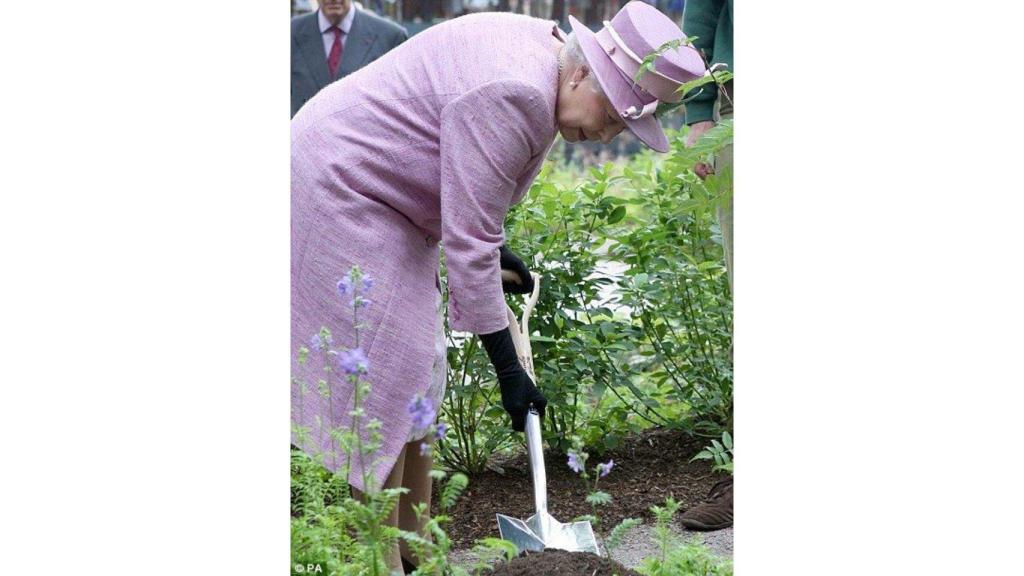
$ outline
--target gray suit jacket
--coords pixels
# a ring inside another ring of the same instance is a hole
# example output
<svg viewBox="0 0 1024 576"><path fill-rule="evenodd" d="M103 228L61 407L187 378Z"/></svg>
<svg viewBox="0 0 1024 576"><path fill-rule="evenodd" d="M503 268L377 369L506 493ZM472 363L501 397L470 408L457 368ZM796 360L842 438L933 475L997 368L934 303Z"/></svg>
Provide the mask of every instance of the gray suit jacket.
<svg viewBox="0 0 1024 576"><path fill-rule="evenodd" d="M330 78L322 39L317 20L317 11L291 19L291 113L292 117L315 94L330 83L351 73L378 58L407 39L408 35L404 28L369 11L356 10L350 32L345 44L336 78ZM356 9L353 2L352 9Z"/></svg>

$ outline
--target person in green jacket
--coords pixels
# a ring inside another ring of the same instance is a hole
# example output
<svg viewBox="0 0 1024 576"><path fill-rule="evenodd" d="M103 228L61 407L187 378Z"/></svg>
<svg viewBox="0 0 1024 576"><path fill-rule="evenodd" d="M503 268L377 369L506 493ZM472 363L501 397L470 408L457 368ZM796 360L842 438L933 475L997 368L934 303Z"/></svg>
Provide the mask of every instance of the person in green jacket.
<svg viewBox="0 0 1024 576"><path fill-rule="evenodd" d="M733 73L733 0L687 0L684 7L683 30L687 37L696 37L692 44L703 53L709 65L724 64L726 70ZM686 143L690 147L721 119L731 119L733 112L732 98L733 88L731 79L724 86L724 95L711 84L705 85L700 93L686 95L690 98L685 107L685 122L690 128ZM679 521L690 530L716 530L726 528L733 525L733 484L731 477L714 485L704 502L684 512ZM722 237L730 288L732 290L733 268L732 195L717 211ZM732 164L732 149L730 145L716 157L713 166L699 164L693 169L702 178L715 171L721 171Z"/></svg>
<svg viewBox="0 0 1024 576"><path fill-rule="evenodd" d="M683 31L689 37L696 37L692 45L704 54L709 64L724 64L727 70L733 73L733 49L732 0L688 0L685 5L683 24ZM725 86L730 99L720 98L718 93L709 85L702 92L687 102L685 109L686 123L691 126L691 138L695 139L715 125L714 107L718 103L720 107L720 116L732 115L732 86L730 82Z"/></svg>

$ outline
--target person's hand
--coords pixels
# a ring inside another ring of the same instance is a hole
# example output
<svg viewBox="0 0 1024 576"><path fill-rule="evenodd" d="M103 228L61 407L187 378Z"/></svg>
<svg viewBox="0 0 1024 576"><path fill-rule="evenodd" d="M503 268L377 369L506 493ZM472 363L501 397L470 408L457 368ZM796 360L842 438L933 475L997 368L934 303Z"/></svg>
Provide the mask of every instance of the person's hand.
<svg viewBox="0 0 1024 576"><path fill-rule="evenodd" d="M513 431L524 432L526 418L531 404L543 419L547 401L543 394L535 385L525 371L520 371L504 375L499 377L499 384L501 392L503 406L511 417Z"/></svg>
<svg viewBox="0 0 1024 576"><path fill-rule="evenodd" d="M512 419L513 431L524 432L527 413L531 404L536 408L539 414L543 417L547 400L520 364L510 328L508 327L496 332L480 335L481 341L495 369L501 392L503 406Z"/></svg>
<svg viewBox="0 0 1024 576"><path fill-rule="evenodd" d="M499 250L500 258L500 267L502 271L502 285L504 293L525 294L532 293L534 286L534 282L529 270L521 259L507 248L506 246L502 245Z"/></svg>
<svg viewBox="0 0 1024 576"><path fill-rule="evenodd" d="M715 122L709 120L691 124L689 132L685 144L688 147L692 147L701 136L715 126ZM706 178L709 174L714 174L713 168L702 162L698 162L694 168L694 172L702 179Z"/></svg>

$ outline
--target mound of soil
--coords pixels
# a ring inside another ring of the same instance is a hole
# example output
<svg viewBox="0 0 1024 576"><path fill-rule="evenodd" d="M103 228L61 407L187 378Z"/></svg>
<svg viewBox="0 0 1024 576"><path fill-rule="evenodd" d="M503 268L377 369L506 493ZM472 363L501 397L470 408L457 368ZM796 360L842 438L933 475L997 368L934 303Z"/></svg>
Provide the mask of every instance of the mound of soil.
<svg viewBox="0 0 1024 576"><path fill-rule="evenodd" d="M498 564L488 576L530 576L547 575L570 576L642 576L637 572L627 568L615 561L586 552L570 552L552 549L537 553L526 553L514 559L510 562Z"/></svg>
<svg viewBox="0 0 1024 576"><path fill-rule="evenodd" d="M636 517L648 522L654 519L649 506L662 504L669 495L681 503L681 511L698 504L707 494L713 484L728 475L712 472L712 464L704 460L689 462L709 441L674 430L651 429L638 436L626 438L620 447L610 451L598 460L592 454L588 466L614 458L615 465L611 473L600 481L599 488L613 496L613 503L598 509L601 525L595 527L595 531L605 533L626 517ZM488 471L470 477L469 487L450 512L451 522L445 527L456 548L469 548L477 539L498 536L496 514L500 513L523 519L533 514L532 486L525 453L497 463L505 472ZM548 451L544 454L548 486L549 511L558 521L569 522L572 518L593 512L585 500L588 489L581 478L570 470L565 455ZM436 508L437 496L436 492L433 499Z"/></svg>

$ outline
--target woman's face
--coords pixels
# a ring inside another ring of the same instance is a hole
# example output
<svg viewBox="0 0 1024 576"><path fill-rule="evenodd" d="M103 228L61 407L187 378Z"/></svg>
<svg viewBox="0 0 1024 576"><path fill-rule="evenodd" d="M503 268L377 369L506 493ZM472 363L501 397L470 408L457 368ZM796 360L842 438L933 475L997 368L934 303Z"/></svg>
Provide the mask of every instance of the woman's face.
<svg viewBox="0 0 1024 576"><path fill-rule="evenodd" d="M599 86L587 67L581 65L559 89L557 108L556 112L559 131L566 141L573 142L584 140L600 141L607 144L625 128L625 124Z"/></svg>

